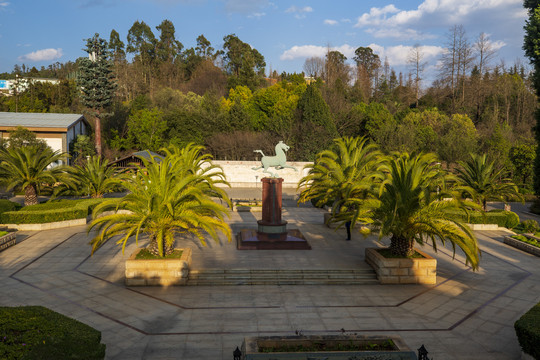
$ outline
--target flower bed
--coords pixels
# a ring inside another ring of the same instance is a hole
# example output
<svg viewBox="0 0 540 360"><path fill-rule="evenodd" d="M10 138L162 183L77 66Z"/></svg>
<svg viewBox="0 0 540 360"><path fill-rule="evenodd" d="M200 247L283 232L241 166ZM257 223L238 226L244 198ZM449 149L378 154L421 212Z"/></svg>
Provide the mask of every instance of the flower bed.
<svg viewBox="0 0 540 360"><path fill-rule="evenodd" d="M246 337L242 346L243 360L254 360L307 359L362 359L409 360L416 359L416 355L404 343L399 336L370 336L348 335L316 335L312 336L279 336L257 337Z"/></svg>
<svg viewBox="0 0 540 360"><path fill-rule="evenodd" d="M503 241L505 244L509 245L518 249L534 255L540 257L540 247L539 243L537 239L534 235L530 234L521 234L523 235L506 236Z"/></svg>
<svg viewBox="0 0 540 360"><path fill-rule="evenodd" d="M135 251L125 263L125 283L129 286L159 286L182 285L186 285L191 263L191 248L175 249L183 252L180 258L137 259L136 258L138 253L144 249L140 248Z"/></svg>

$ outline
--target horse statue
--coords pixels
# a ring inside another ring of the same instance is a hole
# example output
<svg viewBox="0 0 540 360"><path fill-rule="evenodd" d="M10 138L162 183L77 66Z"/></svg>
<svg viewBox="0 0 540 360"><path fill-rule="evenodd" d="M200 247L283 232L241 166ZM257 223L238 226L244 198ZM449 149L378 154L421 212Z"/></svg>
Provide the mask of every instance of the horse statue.
<svg viewBox="0 0 540 360"><path fill-rule="evenodd" d="M261 162L262 166L252 168L252 170L258 170L264 168L263 172L270 174L274 179L279 177L277 173L274 173L268 170L269 167L273 167L277 170L280 170L284 168L289 168L299 171L294 167L286 164L286 152L291 148L282 141L278 141L280 142L275 146L275 156L265 156L262 150L254 150L254 152L262 154Z"/></svg>

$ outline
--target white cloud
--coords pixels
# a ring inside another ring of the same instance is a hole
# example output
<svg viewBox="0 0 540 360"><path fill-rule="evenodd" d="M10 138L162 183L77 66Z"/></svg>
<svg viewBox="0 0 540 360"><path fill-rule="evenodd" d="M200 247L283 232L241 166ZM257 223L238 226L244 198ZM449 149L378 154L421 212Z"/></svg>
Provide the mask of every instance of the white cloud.
<svg viewBox="0 0 540 360"><path fill-rule="evenodd" d="M448 26L456 24L464 24L468 22L477 23L484 21L494 21L488 12L493 12L510 14L510 17L525 17L521 0L424 0L416 9L402 10L391 4L381 8L373 7L370 11L359 16L354 27L366 28L377 37L392 37L400 39L421 40L426 38L426 34L419 32L414 33L413 28L430 24L437 26ZM400 36L395 35L406 32Z"/></svg>
<svg viewBox="0 0 540 360"><path fill-rule="evenodd" d="M338 23L338 21L329 19L325 19L323 23L327 25L331 25L331 26L339 24Z"/></svg>
<svg viewBox="0 0 540 360"><path fill-rule="evenodd" d="M56 49L50 48L48 49L44 49L35 51L24 55L19 57L19 61L34 61L32 62L47 61L54 60L62 57L63 53L61 48Z"/></svg>
<svg viewBox="0 0 540 360"><path fill-rule="evenodd" d="M285 10L286 13L291 13L295 14L295 18L300 19L302 19L306 17L306 13L308 13L313 12L313 8L309 6L301 7L292 6Z"/></svg>
<svg viewBox="0 0 540 360"><path fill-rule="evenodd" d="M300 8L295 6L291 6L284 12L289 13L300 13L313 12L313 8L309 6L307 6Z"/></svg>
<svg viewBox="0 0 540 360"><path fill-rule="evenodd" d="M261 12L260 10L270 5L268 0L252 0L248 1L242 0L225 0L225 8L228 13L252 14Z"/></svg>
<svg viewBox="0 0 540 360"><path fill-rule="evenodd" d="M258 13L254 13L250 15L248 15L248 18L254 18L259 19L267 14L263 12L262 13L256 12Z"/></svg>
<svg viewBox="0 0 540 360"><path fill-rule="evenodd" d="M3 8L8 6L11 4L8 2L0 2L0 7Z"/></svg>
<svg viewBox="0 0 540 360"><path fill-rule="evenodd" d="M436 36L427 33L423 33L413 29L408 29L386 28L371 28L366 30L366 32L370 33L376 38L393 38L399 40L422 40L435 38Z"/></svg>
<svg viewBox="0 0 540 360"><path fill-rule="evenodd" d="M379 57L382 61L387 58L390 66L402 66L407 64L407 59L410 53L414 46L406 46L402 45L385 47L377 44L368 45ZM444 52L444 48L439 46L420 46L420 51L423 55L423 59L428 62L433 59L437 58L438 56Z"/></svg>
<svg viewBox="0 0 540 360"><path fill-rule="evenodd" d="M331 47L311 45L294 46L287 50L282 53L280 57L281 60L292 60L300 58L319 57L325 57L328 50L333 51L338 51L345 55L348 58L352 58L354 55L355 48L347 44L337 47Z"/></svg>

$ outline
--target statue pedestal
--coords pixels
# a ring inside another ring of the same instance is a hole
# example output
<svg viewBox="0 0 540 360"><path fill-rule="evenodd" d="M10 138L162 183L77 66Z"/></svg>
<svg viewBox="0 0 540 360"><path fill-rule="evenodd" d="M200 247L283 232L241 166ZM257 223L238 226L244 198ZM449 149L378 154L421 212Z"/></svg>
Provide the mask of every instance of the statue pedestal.
<svg viewBox="0 0 540 360"><path fill-rule="evenodd" d="M288 249L309 250L311 247L298 229L287 230L287 222L281 219L282 207L282 178L261 178L263 184L262 195L262 219L258 221L258 230L242 229L237 235L237 249L242 250L266 250L279 249L284 250Z"/></svg>

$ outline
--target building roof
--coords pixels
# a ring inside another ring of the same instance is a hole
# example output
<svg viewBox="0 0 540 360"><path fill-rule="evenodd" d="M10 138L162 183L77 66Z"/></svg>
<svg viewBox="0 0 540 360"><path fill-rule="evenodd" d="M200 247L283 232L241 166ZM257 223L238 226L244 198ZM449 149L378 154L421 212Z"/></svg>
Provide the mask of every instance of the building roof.
<svg viewBox="0 0 540 360"><path fill-rule="evenodd" d="M142 151L135 152L131 154L120 159L118 159L109 163L109 166L114 166L124 168L134 167L136 163L137 164L142 166L143 164L141 158L145 158L145 159L149 160L153 157L156 162L162 162L162 156L156 153L149 150L144 150Z"/></svg>
<svg viewBox="0 0 540 360"><path fill-rule="evenodd" d="M20 126L28 128L54 128L67 129L82 118L86 122L83 115L79 114L42 113L0 112L0 127L15 127Z"/></svg>

